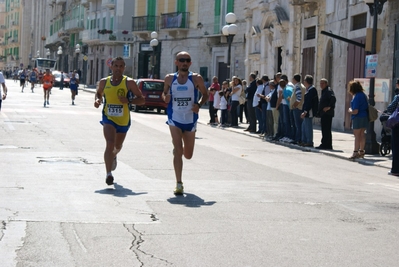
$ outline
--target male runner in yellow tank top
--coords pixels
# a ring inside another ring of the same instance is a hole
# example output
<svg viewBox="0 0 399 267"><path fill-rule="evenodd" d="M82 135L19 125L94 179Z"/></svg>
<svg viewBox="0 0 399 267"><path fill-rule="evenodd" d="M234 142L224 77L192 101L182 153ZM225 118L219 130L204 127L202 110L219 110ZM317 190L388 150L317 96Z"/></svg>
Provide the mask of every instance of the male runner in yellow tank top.
<svg viewBox="0 0 399 267"><path fill-rule="evenodd" d="M123 75L125 68L125 60L121 57L117 57L112 60L111 71L112 69L112 76L101 79L99 86L95 95L95 100L94 105L97 109L103 102L103 96L104 98L104 105L102 111L103 114L101 123L103 126L103 131L106 142L106 148L104 154L104 158L106 170L106 182L108 185L112 185L114 180L112 173L116 168L117 163L116 158L121 149L128 130L130 126L130 112L127 104L143 105L146 101L134 80L128 77ZM131 100L128 93L133 94L134 97Z"/></svg>

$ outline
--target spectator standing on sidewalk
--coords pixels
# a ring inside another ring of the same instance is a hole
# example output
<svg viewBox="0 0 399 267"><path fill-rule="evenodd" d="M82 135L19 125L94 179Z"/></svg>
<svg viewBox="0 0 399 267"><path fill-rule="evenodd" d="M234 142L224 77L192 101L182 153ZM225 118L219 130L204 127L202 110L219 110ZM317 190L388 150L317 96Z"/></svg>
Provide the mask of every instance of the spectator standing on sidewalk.
<svg viewBox="0 0 399 267"><path fill-rule="evenodd" d="M365 132L369 124L368 115L368 100L367 96L364 92L363 88L359 81L351 81L349 84L349 93L353 96L351 102L351 106L348 111L351 115L353 132L355 137L354 144L354 150L352 156L348 159L353 160L359 158L364 158L365 152L364 148L365 148L366 139Z"/></svg>
<svg viewBox="0 0 399 267"><path fill-rule="evenodd" d="M276 130L277 132L278 124L278 123L274 124L274 113L276 113L276 109L275 106L277 101L277 97L275 97L274 105L272 108L272 97L275 92L276 85L274 84L274 80L272 80L268 82L269 90L270 90L269 94L264 97L268 104L267 109L267 117L266 124L267 133L266 140L271 140L274 136ZM275 121L278 121L278 117L277 120Z"/></svg>
<svg viewBox="0 0 399 267"><path fill-rule="evenodd" d="M392 128L391 137L392 160L391 170L387 173L390 175L399 176L399 126L395 126L397 127ZM399 88L399 79L397 79L396 84L395 94L396 94L393 100L387 108L388 113L392 113L398 108L399 104L399 93L398 95L397 91Z"/></svg>
<svg viewBox="0 0 399 267"><path fill-rule="evenodd" d="M302 110L304 101L304 97L306 90L305 86L301 83L301 75L299 74L295 74L292 80L293 85L294 84L295 88L292 94L290 102L291 110L291 111L293 115L295 127L295 133L294 144L300 144L302 141L302 123L303 121L301 117Z"/></svg>
<svg viewBox="0 0 399 267"><path fill-rule="evenodd" d="M239 122L242 123L243 123L243 115L245 114L246 123L248 124L248 118L246 100L246 95L245 90L247 87L247 82L244 78L244 80L242 80L242 90L241 92L239 104L240 104L239 109Z"/></svg>
<svg viewBox="0 0 399 267"><path fill-rule="evenodd" d="M269 104L268 103L265 98L270 92L269 83L269 77L265 75L263 75L262 78L261 77L263 89L259 96L262 110L262 115L261 122L263 126L263 131L260 133L261 137L264 137L269 129L267 129L267 112Z"/></svg>
<svg viewBox="0 0 399 267"><path fill-rule="evenodd" d="M256 133L256 122L255 107L253 107L253 100L255 93L257 89L256 80L256 74L252 73L249 76L249 80L250 84L246 89L246 96L247 110L249 122L249 124L248 128L243 131L248 131L252 133Z"/></svg>
<svg viewBox="0 0 399 267"><path fill-rule="evenodd" d="M321 144L315 149L322 149L331 150L333 149L332 142L332 122L334 114L336 99L335 95L333 91L328 84L328 80L324 78L320 79L321 95L318 110L318 115L321 119L321 131L322 135Z"/></svg>
<svg viewBox="0 0 399 267"><path fill-rule="evenodd" d="M212 80L212 84L211 85L208 89L209 98L208 102L209 106L210 124L213 125L218 122L217 119L217 115L215 111L214 104L214 95L218 93L220 89L220 84L218 83L218 79L215 75Z"/></svg>
<svg viewBox="0 0 399 267"><path fill-rule="evenodd" d="M7 93L7 88L6 86L4 77L2 72L0 72L0 83L2 87L1 89L0 87L0 112L1 110L2 101L6 99Z"/></svg>
<svg viewBox="0 0 399 267"><path fill-rule="evenodd" d="M238 127L238 121L239 103L239 99L241 94L242 88L242 84L241 79L237 77L233 77L233 84L231 94L231 107L230 111L231 115L231 126L234 127Z"/></svg>
<svg viewBox="0 0 399 267"><path fill-rule="evenodd" d="M306 75L304 80L304 84L306 89L302 111L301 118L303 119L302 128L302 146L309 147L313 147L313 117L317 114L318 106L318 96L316 88L313 85L313 77L310 75Z"/></svg>

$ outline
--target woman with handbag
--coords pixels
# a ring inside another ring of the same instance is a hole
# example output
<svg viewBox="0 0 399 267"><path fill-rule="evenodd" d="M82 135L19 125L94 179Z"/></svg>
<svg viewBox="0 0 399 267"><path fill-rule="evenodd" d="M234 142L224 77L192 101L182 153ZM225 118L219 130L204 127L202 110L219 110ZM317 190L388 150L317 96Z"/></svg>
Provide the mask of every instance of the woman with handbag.
<svg viewBox="0 0 399 267"><path fill-rule="evenodd" d="M351 103L351 107L347 110L351 115L352 123L352 127L355 138L354 143L354 150L352 156L348 159L353 160L359 158L364 158L365 152L365 144L366 140L365 131L367 128L369 123L368 116L368 100L363 88L359 81L351 81L349 84L349 88L348 92L353 96Z"/></svg>
<svg viewBox="0 0 399 267"><path fill-rule="evenodd" d="M392 163L391 170L387 173L390 175L399 176L399 126L395 125L397 126L391 128L391 139L392 159ZM397 94L396 94L393 100L389 105L387 108L387 112L391 114L394 113L395 110L399 108L399 95ZM396 83L396 87L398 90L399 86L399 78Z"/></svg>

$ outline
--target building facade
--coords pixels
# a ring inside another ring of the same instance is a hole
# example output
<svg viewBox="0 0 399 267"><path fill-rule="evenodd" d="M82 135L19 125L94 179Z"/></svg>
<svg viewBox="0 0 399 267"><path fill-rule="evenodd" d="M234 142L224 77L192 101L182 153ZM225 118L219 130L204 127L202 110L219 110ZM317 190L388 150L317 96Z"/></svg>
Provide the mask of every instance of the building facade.
<svg viewBox="0 0 399 267"><path fill-rule="evenodd" d="M315 86L319 89L319 82L321 78L327 78L337 98L337 105L332 128L339 130L350 130L351 124L350 116L347 112L350 105L351 97L347 92L347 83L353 79L365 77L365 59L370 50L347 42L349 40L368 46L373 26L373 18L370 14L369 6L362 0L275 0L253 1L249 0L246 7L246 73L257 72L271 76L280 71L291 77L297 72L303 75L310 74L315 78ZM399 58L398 50L399 2L388 0L378 16L378 27L381 31L380 49L378 53L378 66L376 70L376 82L375 93L376 107L382 111L391 99L395 81L399 74L399 68L397 62ZM381 131L381 125L375 122L375 130L378 136ZM366 90L369 84L365 80ZM341 41L336 36L346 39Z"/></svg>

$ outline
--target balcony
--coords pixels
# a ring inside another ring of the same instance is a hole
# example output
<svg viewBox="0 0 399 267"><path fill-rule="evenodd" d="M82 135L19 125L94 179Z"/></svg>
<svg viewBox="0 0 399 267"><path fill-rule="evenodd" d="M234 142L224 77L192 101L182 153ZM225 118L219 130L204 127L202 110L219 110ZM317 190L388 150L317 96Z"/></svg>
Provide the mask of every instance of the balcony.
<svg viewBox="0 0 399 267"><path fill-rule="evenodd" d="M115 0L102 0L102 7L105 7L110 9L114 9L115 7Z"/></svg>
<svg viewBox="0 0 399 267"><path fill-rule="evenodd" d="M64 27L66 31L70 31L70 32L82 30L84 29L84 21L81 19L72 19L74 20L65 21L65 27Z"/></svg>
<svg viewBox="0 0 399 267"><path fill-rule="evenodd" d="M98 29L93 29L89 30L84 30L82 36L82 42L89 44L99 44L100 42L100 34L98 33Z"/></svg>
<svg viewBox="0 0 399 267"><path fill-rule="evenodd" d="M142 16L138 17L133 17L132 20L132 31L136 34L143 38L149 37L151 32L154 31L158 31L159 27L158 26L159 17L155 16Z"/></svg>
<svg viewBox="0 0 399 267"><path fill-rule="evenodd" d="M296 6L300 6L313 3L317 3L316 4L320 2L319 0L292 0L292 5Z"/></svg>
<svg viewBox="0 0 399 267"><path fill-rule="evenodd" d="M19 25L19 21L11 21L10 24L10 26L18 26Z"/></svg>
<svg viewBox="0 0 399 267"><path fill-rule="evenodd" d="M56 0L56 4L58 5L62 5L62 4L66 3L66 0Z"/></svg>
<svg viewBox="0 0 399 267"><path fill-rule="evenodd" d="M175 37L181 33L186 33L189 28L189 22L190 18L189 17L190 13L188 12L173 12L175 13L171 13L161 14L160 23L160 28L169 31L171 35Z"/></svg>

